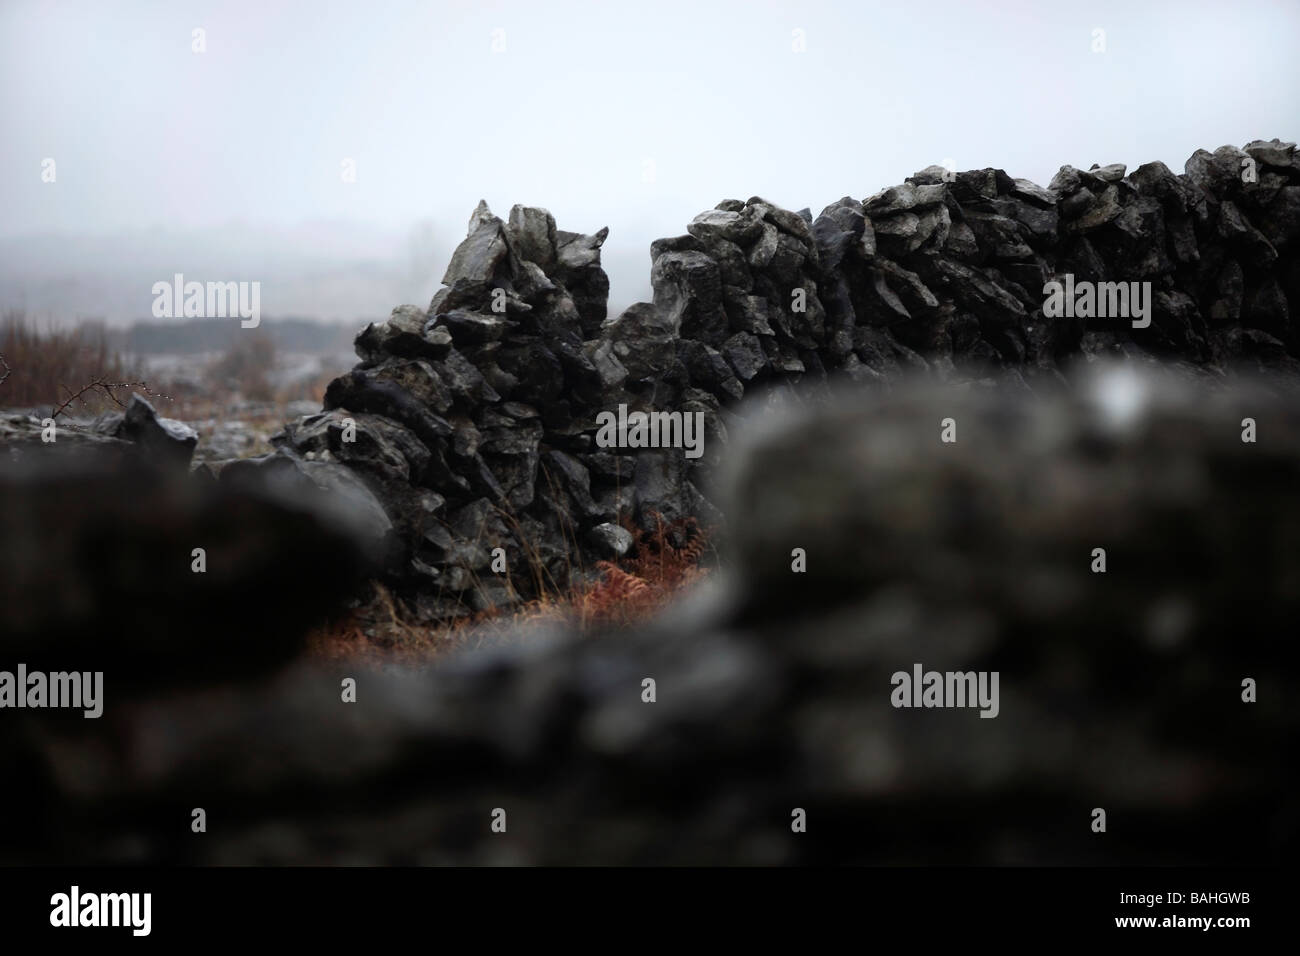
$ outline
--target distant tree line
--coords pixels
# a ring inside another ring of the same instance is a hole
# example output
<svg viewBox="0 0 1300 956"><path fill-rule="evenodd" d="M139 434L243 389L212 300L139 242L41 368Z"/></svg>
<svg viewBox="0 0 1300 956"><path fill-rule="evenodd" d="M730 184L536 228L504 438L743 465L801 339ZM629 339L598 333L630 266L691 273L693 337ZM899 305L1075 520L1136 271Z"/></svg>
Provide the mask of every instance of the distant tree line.
<svg viewBox="0 0 1300 956"><path fill-rule="evenodd" d="M226 318L196 319L137 322L128 328L111 333L114 345L122 352L139 355L152 354L183 354L228 351L242 340L259 337L269 341L276 351L321 354L349 351L353 339L364 323L349 324L325 323L299 318L264 319L256 329L242 329L239 322Z"/></svg>

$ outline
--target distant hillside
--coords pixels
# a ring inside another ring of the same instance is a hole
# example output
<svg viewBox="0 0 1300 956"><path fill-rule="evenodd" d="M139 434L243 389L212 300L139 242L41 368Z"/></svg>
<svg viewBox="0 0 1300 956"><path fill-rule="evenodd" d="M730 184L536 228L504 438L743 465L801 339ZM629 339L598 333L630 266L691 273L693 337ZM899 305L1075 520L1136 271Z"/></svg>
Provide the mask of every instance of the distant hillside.
<svg viewBox="0 0 1300 956"><path fill-rule="evenodd" d="M354 336L365 323L324 323L301 318L263 319L256 329L243 329L238 321L226 317L136 323L125 329L109 333L116 350L136 355L202 353L228 350L236 340L250 340L257 337L268 338L279 352L322 354L349 353Z"/></svg>

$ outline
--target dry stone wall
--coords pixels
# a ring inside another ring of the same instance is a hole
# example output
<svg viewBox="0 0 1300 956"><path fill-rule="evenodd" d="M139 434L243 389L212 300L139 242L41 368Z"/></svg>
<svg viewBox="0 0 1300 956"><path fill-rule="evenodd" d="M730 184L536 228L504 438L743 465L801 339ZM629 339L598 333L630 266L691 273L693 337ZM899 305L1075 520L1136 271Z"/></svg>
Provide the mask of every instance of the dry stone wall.
<svg viewBox="0 0 1300 956"><path fill-rule="evenodd" d="M724 201L693 219L684 234L651 245L653 300L607 317L608 280L599 262L606 229L589 236L560 230L546 210L516 205L504 221L480 203L429 307L403 306L356 338L359 365L330 384L322 413L292 423L278 439L282 456L342 462L360 474L393 525L386 573L429 621L508 603L535 594L539 582L561 586L599 559L619 555L631 541L619 524L688 516L718 522L708 491L741 399L795 385L804 397L817 395L834 375L887 387L912 373L944 384L1001 382L1036 396L1069 387L1074 365L1105 358L1166 365L1208 388L1246 369L1290 378L1299 369L1300 341L1290 310L1300 299L1300 159L1293 144L1272 141L1196 152L1179 175L1164 165L1063 167L1045 188L993 168L958 172L934 166L862 201L846 196L818 213L789 211L759 197ZM623 413L675 412L704 428L698 458L680 448L606 447L599 417Z"/></svg>

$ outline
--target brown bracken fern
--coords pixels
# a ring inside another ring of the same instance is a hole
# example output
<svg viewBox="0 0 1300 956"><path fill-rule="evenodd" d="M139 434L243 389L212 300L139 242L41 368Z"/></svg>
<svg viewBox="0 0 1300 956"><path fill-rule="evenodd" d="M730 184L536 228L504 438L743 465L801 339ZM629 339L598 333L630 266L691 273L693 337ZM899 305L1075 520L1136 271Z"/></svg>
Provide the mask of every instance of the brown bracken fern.
<svg viewBox="0 0 1300 956"><path fill-rule="evenodd" d="M634 546L629 555L617 561L598 561L595 580L563 591L548 588L541 597L514 608L484 611L432 628L415 625L406 620L398 600L381 585L376 585L376 598L367 604L370 619L362 622L357 615L322 628L312 636L309 646L314 656L332 659L347 658L376 663L419 664L451 648L473 647L480 638L480 624L501 623L516 626L548 621L584 633L608 634L646 620L707 574L713 550L710 529L703 529L693 517L667 522L659 514L651 514L652 528L639 529L626 522L624 526L633 534Z"/></svg>

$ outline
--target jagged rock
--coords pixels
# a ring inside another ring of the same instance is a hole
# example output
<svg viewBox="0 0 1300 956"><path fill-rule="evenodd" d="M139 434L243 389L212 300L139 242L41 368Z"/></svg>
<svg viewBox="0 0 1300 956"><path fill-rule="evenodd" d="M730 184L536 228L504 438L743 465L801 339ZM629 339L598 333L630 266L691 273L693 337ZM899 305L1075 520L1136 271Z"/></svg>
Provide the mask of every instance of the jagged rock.
<svg viewBox="0 0 1300 956"><path fill-rule="evenodd" d="M769 307L767 299L761 296L743 295L728 298L725 303L732 329L762 336L771 336L775 334L768 320Z"/></svg>
<svg viewBox="0 0 1300 956"><path fill-rule="evenodd" d="M286 424L285 430L273 439L273 444L291 447L299 456L338 461L356 469L372 472L382 477L414 484L422 482L432 454L412 431L394 420L377 415L358 413L353 415L335 408Z"/></svg>
<svg viewBox="0 0 1300 956"><path fill-rule="evenodd" d="M653 383L669 375L677 360L674 344L676 332L671 326L667 325L655 306L648 303L639 303L629 307L620 317L608 321L603 328L604 334L612 344L614 354L627 370L630 378L640 383Z"/></svg>
<svg viewBox="0 0 1300 956"><path fill-rule="evenodd" d="M498 314L487 314L458 309L438 315L435 319L439 327L445 327L450 334L452 342L459 347L470 345L476 345L499 340L516 324Z"/></svg>
<svg viewBox="0 0 1300 956"><path fill-rule="evenodd" d="M667 321L675 333L689 339L698 339L706 343L720 343L728 332L725 312L722 308L720 273L716 262L701 252L668 252L655 259L652 275L652 283L655 291L654 307Z"/></svg>
<svg viewBox="0 0 1300 956"><path fill-rule="evenodd" d="M716 239L709 245L708 254L718 264L720 280L723 286L725 298L726 290L742 294L752 291L753 283L745 254L739 246L724 239Z"/></svg>
<svg viewBox="0 0 1300 956"><path fill-rule="evenodd" d="M394 382L381 377L374 371L358 368L331 382L327 388L324 400L324 410L340 408L356 412L367 412L393 419L411 428L426 445L436 445L439 439L450 437L452 428L444 419ZM429 388L428 394L434 394L434 374L430 368L425 381Z"/></svg>
<svg viewBox="0 0 1300 956"><path fill-rule="evenodd" d="M739 332L727 339L721 347L721 354L742 382L748 382L761 372L768 364L759 340L756 336L748 332Z"/></svg>
<svg viewBox="0 0 1300 956"><path fill-rule="evenodd" d="M862 205L866 214L870 216L874 221L877 217L894 215L911 209L918 204L915 189L911 184L906 184L891 187L863 201Z"/></svg>
<svg viewBox="0 0 1300 956"><path fill-rule="evenodd" d="M198 433L187 424L171 419L160 418L151 404L138 394L132 393L124 413L109 413L100 417L94 428L99 434L131 442L141 447L146 455L170 466L183 469L188 468L199 438Z"/></svg>
<svg viewBox="0 0 1300 956"><path fill-rule="evenodd" d="M547 476L546 492L561 495L568 500L564 513L584 523L599 516L600 512L591 496L589 471L575 458L556 449L542 455L542 464Z"/></svg>
<svg viewBox="0 0 1300 956"><path fill-rule="evenodd" d="M550 212L544 209L516 205L511 208L508 223L508 232L515 254L520 258L536 265L544 275L547 269L553 267L556 261L557 233L555 221Z"/></svg>
<svg viewBox="0 0 1300 956"><path fill-rule="evenodd" d="M671 522L691 514L686 487L686 462L680 450L665 450L651 449L642 452L637 456L634 477L634 486L637 496L639 517L645 517L650 512L656 512L666 521Z"/></svg>
<svg viewBox="0 0 1300 956"><path fill-rule="evenodd" d="M618 358L612 341L606 339L598 342L590 343L585 347L587 356L599 377L602 388L606 391L612 391L618 389L628 377L628 370Z"/></svg>
<svg viewBox="0 0 1300 956"><path fill-rule="evenodd" d="M559 245L558 257L561 268L571 272L593 266L598 266L600 262L600 250L608 234L608 227L603 227L595 235L589 236L561 231L556 232Z"/></svg>
<svg viewBox="0 0 1300 956"><path fill-rule="evenodd" d="M1293 166L1295 157L1296 143L1283 142L1275 138L1269 141L1255 140L1245 145L1244 151L1259 162L1267 165L1285 169Z"/></svg>
<svg viewBox="0 0 1300 956"><path fill-rule="evenodd" d="M952 222L948 237L943 246L943 251L955 258L965 261L971 261L979 255L979 245L973 231L964 219Z"/></svg>
<svg viewBox="0 0 1300 956"><path fill-rule="evenodd" d="M750 197L746 206L754 210L762 219L776 227L778 231L796 240L810 252L815 248L810 229L810 223L802 217L799 213L784 209L759 197Z"/></svg>
<svg viewBox="0 0 1300 956"><path fill-rule="evenodd" d="M1244 259L1247 264L1264 269L1271 269L1277 258L1276 250L1260 231L1254 227L1233 202L1224 200L1219 207L1218 231Z"/></svg>
<svg viewBox="0 0 1300 956"><path fill-rule="evenodd" d="M1211 153L1202 149L1196 151L1184 166L1188 181L1206 192L1216 196L1222 195L1233 196L1238 192L1242 184L1242 172L1251 159L1245 151L1231 146L1223 146Z"/></svg>
<svg viewBox="0 0 1300 956"><path fill-rule="evenodd" d="M677 345L678 357L692 384L714 393L722 392L733 400L739 400L743 395L743 387L732 372L731 367L720 352L701 341L682 338Z"/></svg>
<svg viewBox="0 0 1300 956"><path fill-rule="evenodd" d="M998 195L1009 193L1014 187L1014 182L1003 170L991 168L958 172L952 185L953 194L963 202L995 199Z"/></svg>
<svg viewBox="0 0 1300 956"><path fill-rule="evenodd" d="M781 288L792 288L798 284L808 255L808 247L795 237L783 233L778 236L776 248L767 266L767 270L774 284Z"/></svg>
<svg viewBox="0 0 1300 956"><path fill-rule="evenodd" d="M1082 188L1086 188L1086 182L1095 181L1095 177L1087 176L1079 170L1069 165L1061 166L1048 185L1049 192L1064 195L1071 195Z"/></svg>
<svg viewBox="0 0 1300 956"><path fill-rule="evenodd" d="M837 270L848 255L856 254L863 258L869 258L875 254L874 230L865 217L863 205L849 197L844 197L836 203L826 207L813 223L811 231L818 248L820 261L823 268L829 271Z"/></svg>
<svg viewBox="0 0 1300 956"><path fill-rule="evenodd" d="M1058 240L1059 216L1055 208L1055 203L1042 205L1031 202L1006 199L998 199L991 202L992 207L998 214L1023 226L1028 233L1027 238L1043 246L1054 246Z"/></svg>
<svg viewBox="0 0 1300 956"><path fill-rule="evenodd" d="M442 358L451 346L451 337L445 329L430 327L428 311L412 305L397 306L387 321L381 324L369 324L356 338L354 347L358 357L368 364L376 364L391 356L417 358Z"/></svg>
<svg viewBox="0 0 1300 956"><path fill-rule="evenodd" d="M1049 209L1055 206L1059 200L1056 193L1049 189L1045 189L1026 179L1016 178L1013 182L1011 193L1015 198L1044 209Z"/></svg>
<svg viewBox="0 0 1300 956"><path fill-rule="evenodd" d="M710 210L698 215L687 227L689 234L707 243L719 239L732 242L741 246L747 246L757 239L762 231L761 220L751 207L747 212L743 206L741 211Z"/></svg>
<svg viewBox="0 0 1300 956"><path fill-rule="evenodd" d="M486 284L492 281L508 252L500 219L492 214L485 201L480 201L470 219L468 236L456 249L442 279L443 284L450 285L459 280L475 283Z"/></svg>
<svg viewBox="0 0 1300 956"><path fill-rule="evenodd" d="M995 212L985 212L971 210L966 212L965 221L975 236L981 250L986 256L1000 260L1012 260L1029 258L1034 255L1034 251L1025 241L1025 237L1020 226L1013 220Z"/></svg>
<svg viewBox="0 0 1300 956"><path fill-rule="evenodd" d="M1062 213L1070 217L1062 223L1062 228L1066 233L1075 234L1087 232L1113 220L1123 211L1119 199L1119 188L1111 183L1095 195L1089 191L1081 190L1070 199L1086 195L1089 201L1085 209L1077 209L1069 200L1061 205Z"/></svg>
<svg viewBox="0 0 1300 956"><path fill-rule="evenodd" d="M1110 164L1104 167L1096 165L1092 166L1089 171L1095 178L1104 182L1112 183L1123 179L1126 172L1126 167L1122 164Z"/></svg>

